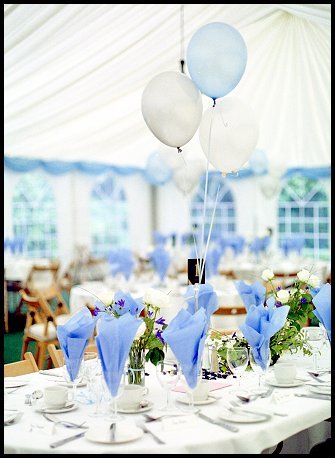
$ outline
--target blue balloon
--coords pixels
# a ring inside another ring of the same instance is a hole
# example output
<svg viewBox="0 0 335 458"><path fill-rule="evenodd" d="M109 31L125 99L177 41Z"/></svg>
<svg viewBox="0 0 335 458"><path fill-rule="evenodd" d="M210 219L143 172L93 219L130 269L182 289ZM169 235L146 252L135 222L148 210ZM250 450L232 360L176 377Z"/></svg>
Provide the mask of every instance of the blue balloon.
<svg viewBox="0 0 335 458"><path fill-rule="evenodd" d="M248 162L249 162L249 166L255 175L262 175L268 171L268 160L267 156L265 152L259 149L256 149L252 154Z"/></svg>
<svg viewBox="0 0 335 458"><path fill-rule="evenodd" d="M158 152L153 152L149 157L147 161L146 166L144 173L146 180L151 184L155 186L159 186L164 184L171 180L172 176L172 171L170 167L164 162Z"/></svg>
<svg viewBox="0 0 335 458"><path fill-rule="evenodd" d="M187 65L191 78L200 91L214 100L224 96L234 89L239 82L245 70L247 59L247 48L244 40L240 33L233 27L225 23L217 22L213 22L202 27L193 35L187 49Z"/></svg>

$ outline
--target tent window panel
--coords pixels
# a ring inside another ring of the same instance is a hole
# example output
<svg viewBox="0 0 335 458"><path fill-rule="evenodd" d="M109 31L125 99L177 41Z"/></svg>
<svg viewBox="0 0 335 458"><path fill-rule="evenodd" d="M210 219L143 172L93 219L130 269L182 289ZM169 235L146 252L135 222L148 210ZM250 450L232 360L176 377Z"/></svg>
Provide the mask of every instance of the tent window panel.
<svg viewBox="0 0 335 458"><path fill-rule="evenodd" d="M235 206L233 196L231 191L220 174L211 176L211 184L208 188L206 203L205 222L204 232L206 237L209 232L211 222L217 194L219 188L217 204L214 218L211 238L213 240L229 234L230 235L235 234L236 230L235 211ZM205 193L205 174L200 178L200 182L196 193L191 204L191 226L197 225L198 234L201 235L203 216L203 209Z"/></svg>
<svg viewBox="0 0 335 458"><path fill-rule="evenodd" d="M113 248L129 247L128 205L126 199L126 195L123 189L119 188L113 175L109 174L98 181L94 187L91 194L91 231L92 251L94 255L99 256L106 257Z"/></svg>
<svg viewBox="0 0 335 458"><path fill-rule="evenodd" d="M278 203L278 223L279 241L292 236L301 235L305 241L303 254L314 259L322 259L326 260L330 259L329 246L329 239L330 235L329 226L329 205L327 196L318 180L308 178L298 175L296 175L286 182L279 196Z"/></svg>
<svg viewBox="0 0 335 458"><path fill-rule="evenodd" d="M45 178L41 175L37 173L26 173L18 183L14 191L12 203L13 231L14 236L23 238L23 255L32 258L55 258L58 254L57 227L56 219L57 213L56 205L53 190Z"/></svg>

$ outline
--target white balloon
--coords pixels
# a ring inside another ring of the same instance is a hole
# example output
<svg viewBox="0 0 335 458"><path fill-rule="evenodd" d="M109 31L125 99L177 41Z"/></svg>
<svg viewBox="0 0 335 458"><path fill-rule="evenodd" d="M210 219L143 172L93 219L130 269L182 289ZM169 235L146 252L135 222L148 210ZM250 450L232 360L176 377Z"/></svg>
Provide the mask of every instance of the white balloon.
<svg viewBox="0 0 335 458"><path fill-rule="evenodd" d="M281 182L280 177L273 175L268 174L267 176L261 177L261 180L259 185L262 193L264 197L268 199L272 199L277 196L280 190L281 186Z"/></svg>
<svg viewBox="0 0 335 458"><path fill-rule="evenodd" d="M247 161L249 157L254 150L257 143L259 131L258 124L255 119L255 115L249 106L239 99L235 97L225 97L217 102L216 106L205 111L203 115L199 130L200 143L202 148L210 163L224 174L239 170Z"/></svg>
<svg viewBox="0 0 335 458"><path fill-rule="evenodd" d="M191 140L199 126L203 110L201 94L191 79L184 74L177 72L169 71L158 74L149 82L144 91L142 97L142 113L145 121L148 127L155 136L163 143L172 147L181 147Z"/></svg>
<svg viewBox="0 0 335 458"><path fill-rule="evenodd" d="M196 160L182 167L178 168L173 171L173 180L177 189L184 193L188 194L195 190L199 182L200 177L205 170L204 166L202 161Z"/></svg>

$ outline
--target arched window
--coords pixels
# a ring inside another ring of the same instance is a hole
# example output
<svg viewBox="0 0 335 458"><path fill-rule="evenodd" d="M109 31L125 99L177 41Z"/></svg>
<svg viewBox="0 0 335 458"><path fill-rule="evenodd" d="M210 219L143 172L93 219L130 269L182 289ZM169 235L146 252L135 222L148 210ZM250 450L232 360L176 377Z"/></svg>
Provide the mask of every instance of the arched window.
<svg viewBox="0 0 335 458"><path fill-rule="evenodd" d="M129 243L128 232L128 207L125 192L116 185L114 177L111 174L99 180L94 187L91 194L90 218L91 230L92 252L97 256L107 256L111 249L117 247L128 247Z"/></svg>
<svg viewBox="0 0 335 458"><path fill-rule="evenodd" d="M278 214L278 222L279 244L283 239L298 235L303 237L305 241L303 255L317 259L329 259L329 206L327 196L320 183L316 180L299 175L295 175L286 182L279 195Z"/></svg>
<svg viewBox="0 0 335 458"><path fill-rule="evenodd" d="M58 244L57 243L57 222L56 205L53 191L50 185L42 175L36 173L32 174L26 174L18 183L15 189L12 202L13 222L13 233L15 237L21 237L24 241L24 253L27 257L34 258L53 258L57 257Z"/></svg>
<svg viewBox="0 0 335 458"><path fill-rule="evenodd" d="M212 229L211 238L212 240L217 237L221 237L225 235L230 235L235 234L236 230L235 215L235 207L232 193L221 175L215 174L211 174L208 180L207 198L206 202L205 225L204 232L206 236L209 232L211 220L215 204L217 192L219 187L218 199ZM198 227L198 233L201 232L203 217L203 211L205 191L205 175L203 175L200 180L198 189L192 201L191 210L191 221L192 225Z"/></svg>

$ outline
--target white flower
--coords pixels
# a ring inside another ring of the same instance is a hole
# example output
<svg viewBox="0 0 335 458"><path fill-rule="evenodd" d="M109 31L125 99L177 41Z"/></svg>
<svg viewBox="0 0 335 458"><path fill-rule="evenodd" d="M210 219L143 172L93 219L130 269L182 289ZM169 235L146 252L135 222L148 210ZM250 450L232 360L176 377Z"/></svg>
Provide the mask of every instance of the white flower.
<svg viewBox="0 0 335 458"><path fill-rule="evenodd" d="M229 348L233 348L235 343L233 340L228 341L225 345L225 347L229 349Z"/></svg>
<svg viewBox="0 0 335 458"><path fill-rule="evenodd" d="M149 288L149 289L145 291L143 299L145 303L147 303L155 306L161 308L166 308L171 307L171 300L170 296L163 292L152 288Z"/></svg>
<svg viewBox="0 0 335 458"><path fill-rule="evenodd" d="M270 269L267 269L263 270L263 271L261 276L264 281L268 281L273 279L274 278L274 274L272 270Z"/></svg>
<svg viewBox="0 0 335 458"><path fill-rule="evenodd" d="M309 271L305 269L303 269L297 273L297 276L299 280L305 283L309 280L310 276L311 275Z"/></svg>
<svg viewBox="0 0 335 458"><path fill-rule="evenodd" d="M281 302L283 304L287 303L290 297L290 295L289 291L285 290L279 290L276 295L279 302Z"/></svg>
<svg viewBox="0 0 335 458"><path fill-rule="evenodd" d="M320 279L315 275L311 275L308 281L308 283L312 288L316 288L320 286Z"/></svg>
<svg viewBox="0 0 335 458"><path fill-rule="evenodd" d="M136 340L140 338L145 332L146 330L146 325L144 321L143 320L137 331L134 339Z"/></svg>
<svg viewBox="0 0 335 458"><path fill-rule="evenodd" d="M114 303L114 292L110 290L109 291L105 291L102 293L97 295L98 298L107 306L108 306Z"/></svg>

